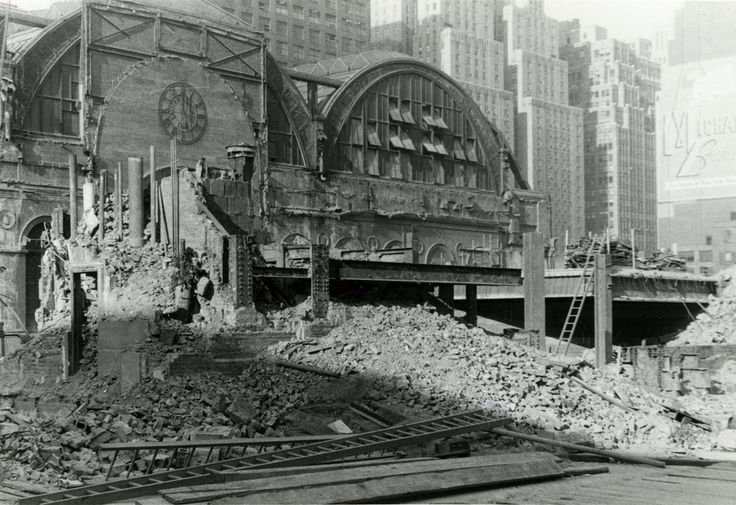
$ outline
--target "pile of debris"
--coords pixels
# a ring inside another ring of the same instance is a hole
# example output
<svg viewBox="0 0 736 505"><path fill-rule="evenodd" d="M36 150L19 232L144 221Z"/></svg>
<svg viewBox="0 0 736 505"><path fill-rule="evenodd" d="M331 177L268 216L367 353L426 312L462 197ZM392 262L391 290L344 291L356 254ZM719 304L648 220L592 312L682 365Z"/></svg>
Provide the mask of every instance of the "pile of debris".
<svg viewBox="0 0 736 505"><path fill-rule="evenodd" d="M4 478L62 487L80 485L91 477L102 475L113 453L96 451L102 443L118 442L191 440L238 437L277 437L300 431L289 420L304 419L295 413L311 399L309 389L320 382L320 376L287 370L268 363L254 363L238 377L202 376L145 381L123 394L115 378L91 375L74 387L74 396L55 406L56 413L45 415L37 412L26 415L16 411L11 400L6 399L0 411L0 459L5 461ZM117 462L113 476L129 469L130 458L120 457ZM134 467L131 475L139 475L144 463L139 461L141 468Z"/></svg>
<svg viewBox="0 0 736 505"><path fill-rule="evenodd" d="M692 433L676 442L673 436L680 431L680 426L659 413L664 400L619 377L613 380L603 373L586 367L569 369L548 360L548 355L474 328L469 329L448 316L441 316L424 307L385 307L365 306L351 309L355 318L335 329L325 338L284 342L272 346L271 351L281 359L325 370L341 376L355 372L370 382L363 392L366 400L383 400L393 409L409 417L442 415L479 408L504 416L510 416L518 422L555 433L560 438L585 439L601 447L635 447L662 452L675 449L706 450L712 445L705 434ZM580 385L579 381L611 397L625 398L628 410L612 404ZM567 376L568 372L577 373L577 381ZM351 390L353 400L362 396Z"/></svg>
<svg viewBox="0 0 736 505"><path fill-rule="evenodd" d="M636 257L636 269L651 270L686 271L686 261L671 253L658 251L644 258ZM584 268L595 241L600 241L600 239L589 237L583 237L576 243L568 244L565 251L565 268ZM628 267L632 266L632 246L628 243L616 240L607 240L601 245L600 252L604 254L610 254L612 264ZM639 252L634 250L633 255Z"/></svg>
<svg viewBox="0 0 736 505"><path fill-rule="evenodd" d="M674 339L666 343L669 346L728 344L736 344L736 281L736 267L720 272L721 286L718 296L710 296L708 306Z"/></svg>

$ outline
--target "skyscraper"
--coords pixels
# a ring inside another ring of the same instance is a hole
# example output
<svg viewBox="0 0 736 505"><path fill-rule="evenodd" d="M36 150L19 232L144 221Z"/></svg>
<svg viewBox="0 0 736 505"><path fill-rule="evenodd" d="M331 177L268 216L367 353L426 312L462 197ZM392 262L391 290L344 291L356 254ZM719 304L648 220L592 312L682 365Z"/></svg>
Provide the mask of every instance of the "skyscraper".
<svg viewBox="0 0 736 505"><path fill-rule="evenodd" d="M549 194L552 220L550 229L552 237L560 239L566 236L574 239L586 233L584 193L583 144L583 111L577 107L570 106L568 100L568 63L559 59L559 31L557 21L545 15L543 0L523 0L503 7L503 33L499 34L505 42L507 56L506 89L513 91L515 102L515 151L526 178L534 189Z"/></svg>
<svg viewBox="0 0 736 505"><path fill-rule="evenodd" d="M569 64L570 82L570 102L585 109L584 132L585 160L585 210L587 230L597 234L608 230L615 238L628 239L633 235L637 248L651 251L656 248L656 171L654 114L655 94L659 90L660 66L652 60L652 43L644 39L626 42L606 37L605 31L599 27L581 28L578 23L568 23L563 27L561 55Z"/></svg>
<svg viewBox="0 0 736 505"><path fill-rule="evenodd" d="M478 104L484 113L504 135L512 147L514 143L513 116L513 95L504 89L504 53L503 44L495 40L494 25L501 4L500 0L476 0L469 2L458 0L417 0L417 19L413 53L416 58L438 67L458 81Z"/></svg>
<svg viewBox="0 0 736 505"><path fill-rule="evenodd" d="M372 49L390 50L410 55L413 55L413 39L416 28L417 18L417 0L371 0L371 20L370 45Z"/></svg>
<svg viewBox="0 0 736 505"><path fill-rule="evenodd" d="M216 4L265 33L270 52L282 66L294 66L323 59L359 52L365 49L370 37L370 4L368 0L211 0Z"/></svg>

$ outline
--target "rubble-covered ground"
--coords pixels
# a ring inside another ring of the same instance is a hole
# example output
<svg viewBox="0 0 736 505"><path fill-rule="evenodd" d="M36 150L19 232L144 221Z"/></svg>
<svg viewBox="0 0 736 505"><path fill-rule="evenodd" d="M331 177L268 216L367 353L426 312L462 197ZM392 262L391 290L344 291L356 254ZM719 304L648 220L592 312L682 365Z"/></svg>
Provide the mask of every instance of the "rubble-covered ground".
<svg viewBox="0 0 736 505"><path fill-rule="evenodd" d="M330 319L344 322L322 339L296 339L271 346L269 352L236 377L209 375L151 378L125 392L116 379L97 374L90 365L67 381L35 390L40 403L54 399L63 401L67 407L50 416L22 416L7 399L0 410L0 445L5 479L26 480L52 486L76 485L100 474L112 453L95 453L98 444L119 441L186 440L204 436L249 437L328 433L327 424L339 418L356 432L379 428L350 411L349 402L359 401L386 408L409 419L420 419L480 408L502 417L511 416L521 429L533 429L555 438L578 442L588 441L605 448L627 448L652 454L682 453L703 455L716 446L713 435L691 425L680 424L658 413L666 400L623 379L615 370L601 371L579 365L579 377L589 385L614 396L614 384L639 411L630 414L572 382L546 354L437 314L430 306L330 305ZM337 379L271 364L272 356L344 373ZM171 348L151 339L142 345L154 361L164 355L194 348L192 342L184 341ZM115 473L125 470L126 457L119 458ZM298 319L299 308L287 308L284 312ZM191 340L196 342L201 334L190 328ZM272 320L285 318L272 312ZM144 459L132 475L143 468ZM491 446L500 442L488 439Z"/></svg>
<svg viewBox="0 0 736 505"><path fill-rule="evenodd" d="M702 312L689 324L687 328L674 339L666 343L670 346L727 344L736 345L736 267L722 271L718 275L721 285L719 296L711 296L707 308Z"/></svg>
<svg viewBox="0 0 736 505"><path fill-rule="evenodd" d="M599 447L631 449L641 453L707 455L713 450L736 449L736 441L723 436L736 430L724 429L730 413L736 414L736 383L732 361L723 366L722 395L695 393L678 399L689 412L714 419L713 432L676 422L662 414L663 407L676 401L635 385L614 367L598 371L583 363L556 362L555 357L477 328L470 328L395 290L353 294L349 303L331 303L327 322L335 328L322 338L311 338L310 300L275 285L257 284L269 306L259 306L271 330L293 332L294 339L273 345L238 376L210 375L170 376L166 365L179 354L206 353L218 338L232 338L238 330L229 289L207 289L208 258L191 250L182 273L159 244L130 249L115 233L109 219L105 239L97 247L114 283L102 316L123 319L140 317L174 330L177 342L151 336L139 344L153 372L139 384L125 389L118 379L97 369L94 352L95 325L85 328L85 348L81 371L69 378L51 383L29 380L20 395L0 396L0 480L17 480L52 487L68 487L102 478L112 453L97 451L106 442L167 441L225 437L252 437L331 433L327 425L339 419L355 432L379 428L350 409L350 402L359 401L403 419L415 420L475 409L514 419L515 428L569 441L592 443ZM69 324L68 304L58 304L58 313L48 314L40 334L18 352L35 360L59 347ZM736 295L736 288L728 287L709 309L714 333L729 343L736 319L729 307ZM138 464L131 467L129 453L119 455L113 475L129 470L133 476L141 473L153 455L144 453ZM590 386L627 402L637 410L632 413L610 403L571 380L571 373ZM280 366L277 360L286 360L340 373L339 379ZM516 447L518 442L489 437L482 442L492 449ZM89 305L90 320L96 319L96 304ZM699 324L708 324L707 316L700 316ZM191 291L191 296L182 296L183 287ZM181 320L181 308L191 316ZM303 302L286 307L288 300Z"/></svg>

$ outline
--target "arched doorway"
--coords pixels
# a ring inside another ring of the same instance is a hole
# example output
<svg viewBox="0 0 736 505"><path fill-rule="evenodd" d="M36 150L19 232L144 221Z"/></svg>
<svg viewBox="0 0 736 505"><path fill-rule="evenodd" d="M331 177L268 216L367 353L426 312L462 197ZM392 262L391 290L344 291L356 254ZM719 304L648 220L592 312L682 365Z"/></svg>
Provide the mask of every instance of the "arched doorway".
<svg viewBox="0 0 736 505"><path fill-rule="evenodd" d="M26 257L25 280L26 291L25 308L25 320L26 328L29 333L35 333L38 329L35 317L35 311L40 307L39 286L41 275L41 259L44 253L44 247L42 236L47 238L51 224L51 218L48 216L42 216L33 220L27 227L27 232L23 234L24 245L27 252Z"/></svg>

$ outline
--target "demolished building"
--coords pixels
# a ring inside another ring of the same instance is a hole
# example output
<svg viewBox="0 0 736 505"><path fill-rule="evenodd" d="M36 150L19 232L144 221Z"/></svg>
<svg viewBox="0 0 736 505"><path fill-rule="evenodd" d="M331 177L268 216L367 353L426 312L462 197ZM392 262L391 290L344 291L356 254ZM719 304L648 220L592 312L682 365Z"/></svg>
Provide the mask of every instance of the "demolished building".
<svg viewBox="0 0 736 505"><path fill-rule="evenodd" d="M41 27L24 29L9 40L12 56L5 70L17 88L5 107L11 118L0 164L3 178L3 320L7 334L35 331L43 246L55 237L75 237L76 226L93 212L99 222L105 194L127 194L129 183L141 188L133 221L136 235L142 232L141 215L152 226L145 232L177 251L180 241L215 258L228 252L222 238L240 234L252 236L263 246L266 261L283 267L283 247L318 244L368 257L372 252L411 263L520 267L521 234L545 226L545 198L529 190L502 135L482 114L472 100L451 78L427 65L398 54L374 52L331 61L328 68L292 71L279 67L267 51L265 37L207 2L89 2L81 9ZM205 178L191 183L199 198L172 198L171 164L181 175L193 171L198 163L205 166ZM141 180L128 180L131 172Z"/></svg>

